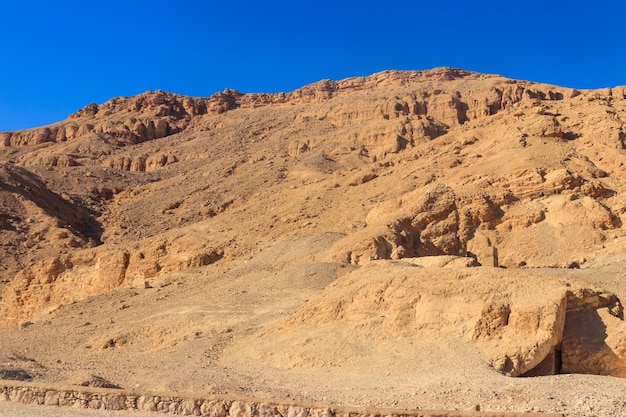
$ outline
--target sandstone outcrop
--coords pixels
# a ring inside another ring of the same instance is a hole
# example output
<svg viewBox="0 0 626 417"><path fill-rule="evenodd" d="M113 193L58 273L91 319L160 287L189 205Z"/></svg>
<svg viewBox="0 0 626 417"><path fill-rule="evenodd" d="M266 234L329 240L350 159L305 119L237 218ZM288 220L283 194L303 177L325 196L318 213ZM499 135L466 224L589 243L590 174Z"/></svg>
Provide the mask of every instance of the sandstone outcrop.
<svg viewBox="0 0 626 417"><path fill-rule="evenodd" d="M80 201L75 200L66 194L62 195L52 190L36 175L25 169L4 163L0 168L0 243L2 258L2 268L4 275L0 281L7 282L16 273L27 265L62 249L88 247L99 245L102 229L99 223L94 217L94 212Z"/></svg>
<svg viewBox="0 0 626 417"><path fill-rule="evenodd" d="M624 376L624 331L619 300L626 295L622 274L626 241L626 92L623 87L592 91L571 89L446 68L424 71L389 71L337 81L323 80L291 92L246 94L230 89L203 99L156 91L89 105L60 123L25 131L0 133L0 325L0 361L7 370L22 370L35 381L83 382L95 374L124 386L196 389L214 392L265 389L287 395L296 392L319 399L337 394L324 386L330 372L336 386L355 388L335 397L347 401L396 402L414 407L440 400L457 403L465 398L485 398L505 410L504 397L526 398L529 387L573 386L585 377L521 380L501 377L566 373ZM87 373L81 367L86 363L99 368ZM505 396L491 395L505 385ZM551 404L551 411L573 407ZM143 372L128 370L129 363Z"/></svg>
<svg viewBox="0 0 626 417"><path fill-rule="evenodd" d="M142 155L130 157L120 157L109 160L108 166L115 169L123 171L139 171L137 172L153 171L157 170L167 165L178 162L178 158L174 155L157 154L159 155Z"/></svg>
<svg viewBox="0 0 626 417"><path fill-rule="evenodd" d="M433 139L444 134L452 127L493 115L526 100L562 100L566 97L575 97L580 93L574 90L523 82L514 83L503 78L496 79L493 87L473 87L486 76L456 69L442 68L423 72L386 71L369 77L358 77L340 81L325 80L289 93L267 94L243 94L234 90L226 90L207 98L186 97L160 91L149 91L134 97L118 97L100 105L93 103L71 115L67 122L25 131L0 133L0 143L7 147L65 142L91 134L101 135L119 146L139 143L169 136L195 126L195 120L206 115L218 115L234 109L287 104L322 104L338 97L395 83L401 87L416 83L422 86L390 99L386 97L377 97L354 104L341 104L319 109L309 116L326 120L338 128L367 122L368 128L360 129L353 139L368 146L372 155L380 158L389 153L396 153L417 142ZM529 130L542 136L559 137L564 136L557 120L553 117L539 119L529 125ZM432 87L440 80L462 82L457 88L445 89ZM39 160L40 165L57 166L54 160ZM539 106L538 114L548 114Z"/></svg>
<svg viewBox="0 0 626 417"><path fill-rule="evenodd" d="M210 265L223 257L224 251L179 237L168 240L164 240L142 247L122 247L112 250L104 248L78 251L73 254L43 260L21 270L4 287L1 293L0 314L0 325L9 326L40 319L52 313L61 306L121 287L143 288L157 277L169 273Z"/></svg>
<svg viewBox="0 0 626 417"><path fill-rule="evenodd" d="M465 249L458 238L459 216L456 196L452 188L439 184L419 192L408 194L394 204L383 204L370 212L366 219L368 226L360 232L351 235L345 240L338 243L336 249L336 258L343 262L357 264L367 261L382 259L396 259L410 257L445 255L465 255Z"/></svg>
<svg viewBox="0 0 626 417"><path fill-rule="evenodd" d="M342 329L349 327L359 329L349 337L378 342L397 339L418 340L442 339L442 343L455 343L454 339L464 339L476 345L485 361L496 370L509 376L542 375L576 372L623 376L626 369L623 354L625 339L622 305L616 296L587 286L584 282L568 282L538 273L514 272L492 269L488 272L475 268L451 270L417 267L410 263L390 263L386 261L377 261L343 276L301 307L261 336L264 342L258 349L262 357L279 367L298 368L346 366L351 361L339 352L348 341L341 338ZM333 335L330 340L310 339L312 335ZM277 351L272 350L276 345L291 346Z"/></svg>
<svg viewBox="0 0 626 417"><path fill-rule="evenodd" d="M162 232L145 227L169 229L219 216L236 200L238 191L230 191L245 181L257 180L256 190L273 182L308 187L329 182L324 191L311 190L339 207L341 183L355 191L354 203L363 192L363 214L353 216L349 230L333 224L332 217L311 212L286 213L270 220L272 235L280 238L293 223L312 225L312 219L320 218L328 231L346 230L346 237L332 247L334 261L362 264L370 260L442 255L466 256L483 265L515 267L566 266L589 258L589 253L603 246L612 231L621 232L622 217L626 210L619 183L623 175L623 88L591 93L445 68L419 72L390 71L338 81L325 80L286 94L243 94L231 89L207 98L185 97L159 91L113 99L103 104L90 104L59 124L27 131L2 133L4 149L13 166L46 167L65 174L86 165L99 165L109 170L81 171L95 182L105 173L111 185L93 186L89 195L81 196L79 183L71 187L41 171L64 197L40 201L45 192L23 193L22 205L46 206L61 223L43 234L16 224L20 205L8 202L1 218L7 240L22 241L26 248L41 247L60 238L67 249L97 245L104 239L117 244L133 236L155 236ZM119 172L146 173L172 172L208 163L216 176L204 171L148 185L165 177L125 177ZM201 266L225 255L220 251L203 256L205 244L197 241L187 259L176 260L175 265ZM136 279L169 269L149 256L130 265L142 265ZM4 251L13 262L12 275L25 265L23 252L6 245ZM215 247L231 247L226 257L245 252L225 236ZM134 252L129 247L152 247L141 243L110 248L110 253ZM269 222L259 218L246 226L260 231ZM156 204L149 201L159 192L172 197ZM80 201L85 207L76 214L65 206ZM268 176L258 175L258 163L266 165ZM241 192L240 202L253 196L254 191ZM586 114L600 115L587 118L584 126L576 120ZM113 273L108 289L120 283ZM196 136L206 148L196 151ZM117 208L129 204L135 208L117 212ZM49 253L44 263L60 257ZM264 149L253 156L256 143ZM234 148L236 157L225 157ZM279 162L272 155L287 157ZM144 218L147 209L153 219Z"/></svg>

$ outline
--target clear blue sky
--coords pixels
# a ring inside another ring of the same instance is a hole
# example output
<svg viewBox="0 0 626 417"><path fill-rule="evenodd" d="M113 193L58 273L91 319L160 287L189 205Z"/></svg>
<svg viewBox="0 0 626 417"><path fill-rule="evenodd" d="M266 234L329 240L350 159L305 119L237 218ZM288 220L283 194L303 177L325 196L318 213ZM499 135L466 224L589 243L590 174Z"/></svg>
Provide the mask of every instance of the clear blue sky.
<svg viewBox="0 0 626 417"><path fill-rule="evenodd" d="M438 1L340 1L273 1L225 0L184 1L138 0L76 1L4 0L0 6L0 132L54 123L92 102L101 103L113 97L159 89L194 96L209 96L228 87L244 92L290 91L321 79L339 79L391 69L424 69L447 66L578 88L612 87L626 84L625 0L567 1L541 0L517 1L458 0Z"/></svg>

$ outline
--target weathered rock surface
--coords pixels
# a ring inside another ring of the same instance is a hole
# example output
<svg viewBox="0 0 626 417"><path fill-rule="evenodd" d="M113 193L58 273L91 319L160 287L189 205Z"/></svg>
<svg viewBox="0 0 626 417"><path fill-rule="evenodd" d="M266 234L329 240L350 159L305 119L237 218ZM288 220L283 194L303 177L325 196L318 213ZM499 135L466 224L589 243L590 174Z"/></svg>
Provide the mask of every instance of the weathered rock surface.
<svg viewBox="0 0 626 417"><path fill-rule="evenodd" d="M396 202L384 203L370 211L366 219L367 227L360 232L351 235L337 244L336 257L340 262L358 264L369 260L410 258L422 256L449 255L465 255L466 251L459 239L459 215L456 196L452 188L439 184L406 195Z"/></svg>
<svg viewBox="0 0 626 417"><path fill-rule="evenodd" d="M278 367L292 368L331 367L343 366L352 361L342 351L354 338L380 344L387 340L437 340L450 344L452 339L464 340L477 346L483 359L496 370L509 376L542 375L576 372L623 376L626 370L622 352L626 342L622 305L616 295L588 287L582 282L571 282L538 273L475 268L453 270L417 267L413 264L377 261L343 276L261 336L258 356Z"/></svg>
<svg viewBox="0 0 626 417"><path fill-rule="evenodd" d="M528 395L526 388L496 398L482 383L501 388L500 374L526 375L568 372L623 376L624 347L618 299L626 294L621 274L625 244L626 194L626 89L582 91L447 68L424 71L390 71L338 81L324 80L289 93L247 95L230 89L203 99L156 91L87 106L65 121L37 129L0 133L0 318L2 327L0 357L37 380L83 382L88 375L101 375L124 386L140 385L215 390L272 386L273 392L290 393L287 381L319 398L337 393L323 390L324 372L337 371L336 386L355 387L353 394L342 390L341 398L393 398L408 406L483 397L507 410L498 398ZM273 322L292 312L310 327L300 335L290 333ZM339 276L337 295L324 292L328 310L311 311L314 295ZM461 368L477 379L474 394L459 391ZM406 373L406 363L419 363L415 372L441 378L432 384ZM396 295L399 305L368 298L378 290ZM77 372L83 360L111 371ZM131 374L118 361L138 365L145 375ZM77 360L75 366L55 353L63 351ZM397 290L391 274L407 278ZM179 377L180 362L194 366ZM432 397L418 392L418 387L439 393ZM409 309L410 294L423 294ZM370 312L358 310L361 302L371 306ZM368 375L357 382L346 375ZM406 379L384 376L400 372ZM551 410L568 408L551 404Z"/></svg>
<svg viewBox="0 0 626 417"><path fill-rule="evenodd" d="M77 251L72 254L43 260L21 270L4 287L2 295L3 301L0 305L0 316L4 325L16 325L45 317L64 305L121 287L146 287L155 276L210 265L223 257L223 250L217 249L178 236L169 240L165 239L150 245L143 246L139 251L137 247L122 247L115 251L110 251L103 247L97 249Z"/></svg>
<svg viewBox="0 0 626 417"><path fill-rule="evenodd" d="M130 280L119 278L119 273L103 274L111 282L88 286L71 284L74 293L64 293L61 303L181 268L194 268L220 258L233 259L256 248L250 240L235 242L232 236L244 230L269 241L290 234L295 228L345 233L347 237L333 246L332 260L360 265L370 260L439 255L469 256L482 265L515 267L566 266L588 259L609 240L620 236L626 201L621 194L624 162L624 88L597 92L579 91L445 68L421 72L390 71L339 81L322 81L286 94L243 94L230 89L209 98L191 98L158 91L87 106L62 123L30 131L3 133L3 152L15 172L18 164L29 168L29 181L59 197L42 203L65 230L44 239L27 227L14 227L24 204L36 203L44 192L22 193L20 204L7 202L2 219L6 241L23 240L28 248L65 238L66 254L49 253L26 263L24 253L8 245L2 249L12 261L5 280L10 282L29 263L29 277L17 289L52 281L38 266L66 259L74 265L63 272L63 282L79 283L86 279L81 266L92 267L89 260L129 252L129 270L140 264ZM170 233L181 226L197 224L196 230L214 229L212 217L232 225L220 228L211 246L204 245L201 232L192 233L188 247L196 249L176 261L163 261L151 248L154 244L145 240ZM32 303L7 288L3 303L8 310ZM106 242L97 255L69 252ZM41 306L25 307L23 320L30 320ZM67 216L66 204L84 207L79 214ZM320 199L299 201L302 195L316 195ZM36 300L56 298L42 293ZM343 210L343 220L337 221L337 210ZM5 190L6 199L16 192Z"/></svg>

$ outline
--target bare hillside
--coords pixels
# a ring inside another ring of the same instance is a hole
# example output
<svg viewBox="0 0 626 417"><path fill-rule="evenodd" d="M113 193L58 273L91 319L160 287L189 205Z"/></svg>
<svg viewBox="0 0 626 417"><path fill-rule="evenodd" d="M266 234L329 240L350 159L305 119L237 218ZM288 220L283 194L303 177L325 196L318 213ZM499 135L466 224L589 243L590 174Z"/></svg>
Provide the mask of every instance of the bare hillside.
<svg viewBox="0 0 626 417"><path fill-rule="evenodd" d="M582 91L447 68L424 71L390 71L338 81L325 80L285 94L243 94L231 89L204 99L157 91L86 106L64 121L38 129L0 133L0 376L70 384L90 383L96 375L122 387L185 392L227 392L358 405L414 408L508 410L561 411L569 415L622 415L626 409L621 399L626 373L626 351L622 305L626 207L626 88Z"/></svg>

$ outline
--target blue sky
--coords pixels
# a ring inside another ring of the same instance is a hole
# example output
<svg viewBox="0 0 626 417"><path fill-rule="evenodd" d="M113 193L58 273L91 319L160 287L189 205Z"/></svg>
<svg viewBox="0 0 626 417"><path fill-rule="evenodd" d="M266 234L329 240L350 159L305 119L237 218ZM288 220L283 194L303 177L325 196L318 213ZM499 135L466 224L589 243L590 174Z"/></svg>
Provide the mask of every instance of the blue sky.
<svg viewBox="0 0 626 417"><path fill-rule="evenodd" d="M5 0L0 6L0 132L49 124L64 119L71 113L91 102L102 103L113 97L127 96L158 89L195 96L209 96L228 87L245 92L268 92L289 91L322 79L339 79L391 69L424 69L447 66L578 88L594 88L626 85L626 35L623 30L626 6L624 0L568 1L428 1L270 1L228 0L182 1L52 1Z"/></svg>

